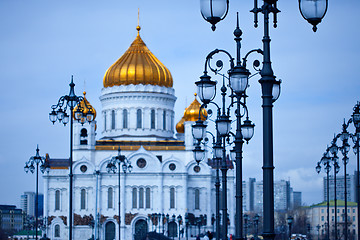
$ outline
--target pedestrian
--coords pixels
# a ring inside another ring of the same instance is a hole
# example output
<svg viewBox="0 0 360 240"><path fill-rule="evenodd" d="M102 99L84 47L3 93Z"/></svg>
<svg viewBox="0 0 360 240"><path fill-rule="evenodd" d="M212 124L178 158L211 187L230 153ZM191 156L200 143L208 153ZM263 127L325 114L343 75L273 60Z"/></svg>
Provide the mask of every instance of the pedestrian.
<svg viewBox="0 0 360 240"><path fill-rule="evenodd" d="M208 233L205 233L203 240L204 239L205 240L209 240Z"/></svg>
<svg viewBox="0 0 360 240"><path fill-rule="evenodd" d="M196 238L196 240L201 240L199 235L197 235Z"/></svg>

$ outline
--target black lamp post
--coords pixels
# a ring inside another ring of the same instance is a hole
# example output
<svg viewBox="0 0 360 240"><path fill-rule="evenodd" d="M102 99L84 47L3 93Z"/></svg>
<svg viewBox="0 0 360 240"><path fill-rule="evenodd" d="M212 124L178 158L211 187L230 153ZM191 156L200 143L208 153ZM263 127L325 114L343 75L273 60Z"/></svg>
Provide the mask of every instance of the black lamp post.
<svg viewBox="0 0 360 240"><path fill-rule="evenodd" d="M333 140L330 147L327 150L328 152L329 150L332 155L330 158L332 161L334 169L334 197L335 219L334 223L335 227L335 235L334 233L335 240L337 240L338 236L337 231L337 202L336 183L337 181L336 176L338 173L340 169L340 167L338 163L338 159L337 154L338 148ZM329 192L328 193L329 195Z"/></svg>
<svg viewBox="0 0 360 240"><path fill-rule="evenodd" d="M169 224L170 218L169 214L166 214L166 218L167 228L167 235L169 238Z"/></svg>
<svg viewBox="0 0 360 240"><path fill-rule="evenodd" d="M326 231L326 239L329 240L330 227L329 210L329 173L331 169L331 167L330 163L331 159L329 155L329 151L326 151L321 159L317 164L316 169L317 173L319 174L321 170L321 164L323 164L325 169L326 174L327 190L327 214Z"/></svg>
<svg viewBox="0 0 360 240"><path fill-rule="evenodd" d="M35 166L33 165L36 165L36 185L35 204L35 214L34 212L35 218L35 235L37 240L38 232L38 184L39 170L39 166L42 173L44 173L49 167L48 163L46 160L46 158L39 155L39 149L37 145L36 154L37 155L30 157L30 158L26 163L24 169L26 173L28 173L30 169L31 174L35 172Z"/></svg>
<svg viewBox="0 0 360 240"><path fill-rule="evenodd" d="M280 12L277 7L277 0L264 0L262 6L258 8L258 1L254 0L254 8L250 11L254 13L254 26L258 27L258 13L262 13L264 17L263 56L263 67L260 72L261 77L260 82L262 90L263 126L263 170L264 192L263 196L264 200L264 218L263 237L266 239L275 239L274 224L274 205L273 172L274 167L273 160L273 135L272 112L273 102L276 101L280 93L280 81L277 81L272 69L270 57L269 15L272 13L274 17L273 23L275 28L277 25L277 13ZM212 24L212 29L215 30L215 24L225 18L229 7L229 1L225 0L201 0L201 12L204 19ZM316 31L316 26L326 14L328 0L299 0L299 7L302 14L313 26L313 30ZM238 222L242 215L237 216L236 226L242 226ZM240 234L236 234L235 239L238 239ZM208 77L205 71L204 80ZM322 6L325 1L325 8ZM241 228L235 227L241 230Z"/></svg>
<svg viewBox="0 0 360 240"><path fill-rule="evenodd" d="M131 172L132 168L132 166L129 160L123 155L121 155L121 151L119 146L118 151L118 155L111 158L111 159L107 165L107 170L109 174L111 172L116 173L117 170L118 176L118 218L119 221L118 226L119 235L119 240L121 240L121 210L120 206L121 208L120 190L121 192L120 183L120 177L121 169L125 175L127 171ZM118 165L118 167L115 166Z"/></svg>
<svg viewBox="0 0 360 240"><path fill-rule="evenodd" d="M293 222L293 217L292 216L288 216L287 219L287 221L289 229L289 239L291 239L291 233L292 235L291 231Z"/></svg>
<svg viewBox="0 0 360 240"><path fill-rule="evenodd" d="M174 213L172 216L172 222L175 224L176 217ZM172 234L172 239L174 240L176 233L176 231L173 231ZM175 230L174 227L173 230Z"/></svg>
<svg viewBox="0 0 360 240"><path fill-rule="evenodd" d="M356 131L355 132L352 139L355 143L354 148L353 148L357 158L357 168L356 183L357 189L356 193L357 205L357 232L358 238L359 240L360 228L360 200L360 171L359 150L360 130L360 104L358 101L357 103L353 108L352 121L353 123Z"/></svg>
<svg viewBox="0 0 360 240"><path fill-rule="evenodd" d="M59 99L57 104L51 106L52 110L49 114L50 121L54 124L57 120L65 125L70 121L70 147L69 170L69 240L72 240L73 220L73 207L72 203L73 195L73 175L72 171L73 161L73 119L74 119L83 124L86 122L90 122L94 120L94 113L91 107L87 106L86 102L82 96L75 95L74 89L75 85L73 82L73 76L72 76L70 85L70 91L68 95L63 96ZM73 109L77 106L75 113L74 113ZM70 115L67 113L67 109L69 109ZM78 103L83 102L83 105Z"/></svg>

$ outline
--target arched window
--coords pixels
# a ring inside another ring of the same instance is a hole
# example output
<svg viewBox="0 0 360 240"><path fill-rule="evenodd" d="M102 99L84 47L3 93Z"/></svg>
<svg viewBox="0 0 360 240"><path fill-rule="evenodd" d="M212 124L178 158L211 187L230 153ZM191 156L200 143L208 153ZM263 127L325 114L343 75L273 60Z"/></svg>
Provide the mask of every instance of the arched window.
<svg viewBox="0 0 360 240"><path fill-rule="evenodd" d="M55 210L60 210L60 190L56 190L55 193Z"/></svg>
<svg viewBox="0 0 360 240"><path fill-rule="evenodd" d="M146 193L145 191L146 199L146 208L150 208L150 188L146 188Z"/></svg>
<svg viewBox="0 0 360 240"><path fill-rule="evenodd" d="M60 237L60 225L56 224L58 225L55 225L54 230L54 237Z"/></svg>
<svg viewBox="0 0 360 240"><path fill-rule="evenodd" d="M80 209L85 209L86 201L86 191L85 189L81 189L81 198L80 196L81 200L80 205Z"/></svg>
<svg viewBox="0 0 360 240"><path fill-rule="evenodd" d="M104 131L108 130L107 129L107 119L106 114L108 113L104 112Z"/></svg>
<svg viewBox="0 0 360 240"><path fill-rule="evenodd" d="M170 188L170 208L175 208L175 188Z"/></svg>
<svg viewBox="0 0 360 240"><path fill-rule="evenodd" d="M111 129L115 129L115 110L112 110L111 113Z"/></svg>
<svg viewBox="0 0 360 240"><path fill-rule="evenodd" d="M124 109L123 112L123 127L124 129L128 128L128 113L127 109Z"/></svg>
<svg viewBox="0 0 360 240"><path fill-rule="evenodd" d="M81 128L80 137L80 145L87 145L87 138L88 134L87 133L87 129L83 128L82 130Z"/></svg>
<svg viewBox="0 0 360 240"><path fill-rule="evenodd" d="M132 190L132 208L137 208L137 190L138 189L134 188Z"/></svg>
<svg viewBox="0 0 360 240"><path fill-rule="evenodd" d="M137 112L137 128L142 128L142 113L141 109L138 109Z"/></svg>
<svg viewBox="0 0 360 240"><path fill-rule="evenodd" d="M141 188L139 190L139 208L144 208L144 190L145 189Z"/></svg>
<svg viewBox="0 0 360 240"><path fill-rule="evenodd" d="M163 113L163 130L166 130L166 110L164 110Z"/></svg>
<svg viewBox="0 0 360 240"><path fill-rule="evenodd" d="M155 129L155 110L151 110L151 129Z"/></svg>
<svg viewBox="0 0 360 240"><path fill-rule="evenodd" d="M108 188L108 208L113 208L113 188Z"/></svg>
<svg viewBox="0 0 360 240"><path fill-rule="evenodd" d="M196 210L200 209L200 191L199 189L195 189L195 209L198 209Z"/></svg>

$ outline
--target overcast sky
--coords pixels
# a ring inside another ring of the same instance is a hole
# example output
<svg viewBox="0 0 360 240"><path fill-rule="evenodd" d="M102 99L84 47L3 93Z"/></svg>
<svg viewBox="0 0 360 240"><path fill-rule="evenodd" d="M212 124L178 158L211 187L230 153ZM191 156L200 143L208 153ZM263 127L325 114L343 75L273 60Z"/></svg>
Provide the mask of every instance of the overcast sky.
<svg viewBox="0 0 360 240"><path fill-rule="evenodd" d="M253 27L252 0L230 0L230 10L227 18L218 24L215 32L211 32L210 25L201 18L198 0L153 0L114 1L70 0L61 1L49 0L1 0L0 5L0 76L3 91L0 95L0 204L19 204L20 196L24 191L35 191L35 176L24 172L24 163L35 154L36 145L39 144L41 154L49 153L51 157L67 157L69 153L69 128L57 124L53 126L47 117L52 105L56 103L60 96L68 94L70 77L74 75L76 93L80 95L85 88L88 99L100 114L101 108L99 98L104 74L108 67L124 53L136 36L137 12L140 7L141 36L149 48L172 72L177 99L175 110L176 122L181 119L184 108L192 102L195 89L194 83L202 74L204 61L207 54L216 48L226 49L235 55L235 45L232 34L235 27L236 11L240 13L240 24L243 32L242 55L252 49L262 47L262 23L257 30ZM274 142L275 180L290 179L294 191L303 191L303 201L308 204L322 201L322 174L316 174L314 167L335 133L340 131L343 119L350 117L354 104L359 100L360 34L358 15L360 2L355 0L341 1L329 0L329 9L317 33L313 33L310 25L300 15L297 1L279 0L278 29L271 29L271 56L275 75L283 81L281 95L274 108ZM258 181L262 179L262 122L260 85L257 76L250 80L248 104L251 120L256 124L255 135L248 145L244 146L244 180L254 176ZM351 152L348 172L352 173L355 168L355 157ZM102 123L98 122L98 138L101 138ZM97 121L102 119L98 113Z"/></svg>

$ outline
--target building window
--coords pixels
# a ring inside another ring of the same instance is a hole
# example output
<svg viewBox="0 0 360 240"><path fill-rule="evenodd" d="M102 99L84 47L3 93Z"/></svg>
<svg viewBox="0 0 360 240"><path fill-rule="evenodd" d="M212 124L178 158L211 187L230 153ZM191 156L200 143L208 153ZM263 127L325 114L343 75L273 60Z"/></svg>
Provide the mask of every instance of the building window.
<svg viewBox="0 0 360 240"><path fill-rule="evenodd" d="M81 197L80 195L81 200L80 205L80 209L85 209L86 197L86 191L85 189L81 189Z"/></svg>
<svg viewBox="0 0 360 240"><path fill-rule="evenodd" d="M80 137L80 145L87 145L87 138L88 134L87 133L87 129L83 128L82 130L81 128Z"/></svg>
<svg viewBox="0 0 360 240"><path fill-rule="evenodd" d="M137 190L138 189L134 188L132 190L132 208L137 208Z"/></svg>
<svg viewBox="0 0 360 240"><path fill-rule="evenodd" d="M136 124L137 128L142 128L142 113L141 109L138 109L137 112L137 126Z"/></svg>
<svg viewBox="0 0 360 240"><path fill-rule="evenodd" d="M60 210L60 190L56 190L55 193L55 210Z"/></svg>
<svg viewBox="0 0 360 240"><path fill-rule="evenodd" d="M199 189L195 189L195 209L198 209L196 210L200 209L200 191Z"/></svg>
<svg viewBox="0 0 360 240"><path fill-rule="evenodd" d="M155 129L155 110L151 110L151 129Z"/></svg>
<svg viewBox="0 0 360 240"><path fill-rule="evenodd" d="M332 221L334 221L334 216L332 216Z"/></svg>
<svg viewBox="0 0 360 240"><path fill-rule="evenodd" d="M334 209L332 209L332 213L334 213Z"/></svg>
<svg viewBox="0 0 360 240"><path fill-rule="evenodd" d="M337 213L340 213L340 209L337 209Z"/></svg>
<svg viewBox="0 0 360 240"><path fill-rule="evenodd" d="M321 221L324 221L324 216L321 216Z"/></svg>
<svg viewBox="0 0 360 240"><path fill-rule="evenodd" d="M108 188L108 208L113 208L113 188Z"/></svg>
<svg viewBox="0 0 360 240"><path fill-rule="evenodd" d="M123 127L124 129L128 128L128 113L127 109L124 109L123 112Z"/></svg>
<svg viewBox="0 0 360 240"><path fill-rule="evenodd" d="M115 129L115 110L112 110L111 113L111 129Z"/></svg>
<svg viewBox="0 0 360 240"><path fill-rule="evenodd" d="M170 188L170 206L171 210L173 208L175 208L175 188Z"/></svg>
<svg viewBox="0 0 360 240"><path fill-rule="evenodd" d="M321 209L321 213L324 213L324 209Z"/></svg>
<svg viewBox="0 0 360 240"><path fill-rule="evenodd" d="M166 110L164 110L163 113L163 130L166 130Z"/></svg>
<svg viewBox="0 0 360 240"><path fill-rule="evenodd" d="M54 230L54 237L60 237L60 225L55 225Z"/></svg>
<svg viewBox="0 0 360 240"><path fill-rule="evenodd" d="M150 188L146 188L146 194L145 192L146 196L146 208L150 208Z"/></svg>
<svg viewBox="0 0 360 240"><path fill-rule="evenodd" d="M144 190L145 189L141 188L139 190L139 208L144 208Z"/></svg>
<svg viewBox="0 0 360 240"><path fill-rule="evenodd" d="M104 112L104 129L106 132L107 128L107 121L106 112Z"/></svg>

